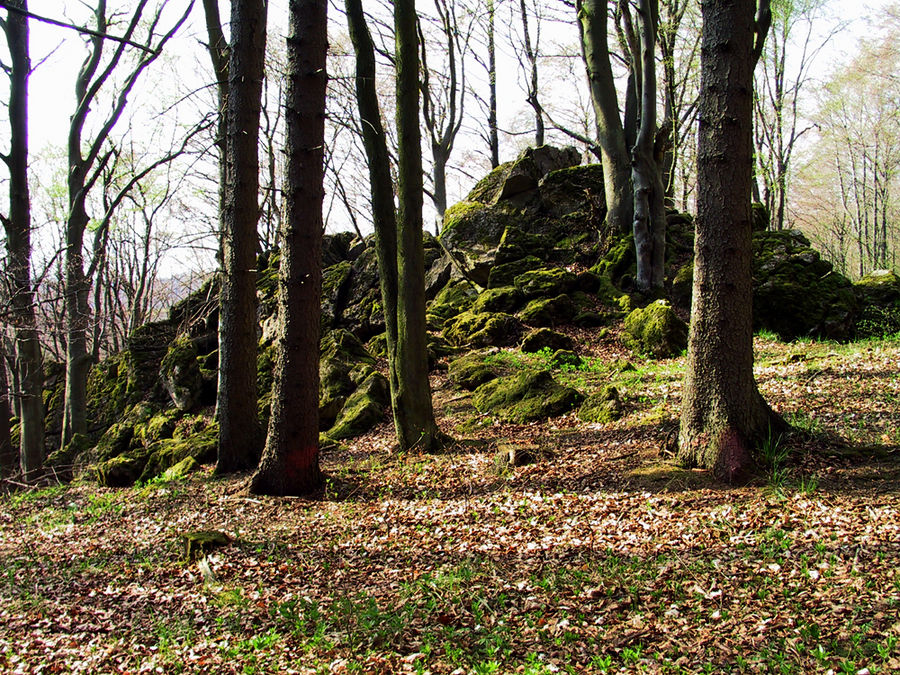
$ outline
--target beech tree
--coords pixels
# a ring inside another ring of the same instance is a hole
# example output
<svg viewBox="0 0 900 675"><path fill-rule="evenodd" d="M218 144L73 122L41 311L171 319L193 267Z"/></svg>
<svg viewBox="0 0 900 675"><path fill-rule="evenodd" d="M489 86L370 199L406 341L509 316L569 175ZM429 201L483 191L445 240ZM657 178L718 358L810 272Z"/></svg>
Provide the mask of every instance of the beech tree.
<svg viewBox="0 0 900 675"><path fill-rule="evenodd" d="M164 5L160 5L152 12L147 11L148 0L140 0L128 19L122 40L115 43L114 51L104 61L107 29L109 25L106 0L98 0L93 12L96 30L90 36L87 55L76 79L76 109L71 117L67 145L68 171L67 175L68 209L65 232L66 380L64 402L62 445L67 444L75 433L86 433L86 394L87 376L92 360L88 345L91 312L88 300L91 284L84 267L84 238L90 218L87 208L88 193L97 183L110 156L104 149L111 132L122 115L134 86L147 67L157 59L163 48L186 20L191 7L163 34L158 31ZM96 120L96 125L87 126L89 117L105 87L113 86L113 74L123 70L121 84L115 85L112 105L107 114ZM134 51L133 42L140 32L145 36L145 46L141 47L128 68L124 66L126 54ZM84 137L88 127L97 129L88 140Z"/></svg>
<svg viewBox="0 0 900 675"><path fill-rule="evenodd" d="M327 2L323 0L293 0L290 4L290 34L288 38L288 79L285 102L286 125L285 216L280 233L281 261L279 269L277 353L268 436L260 464L251 481L251 491L258 494L301 495L314 491L323 482L319 466L318 426L319 354L322 219L324 168L324 138L327 38Z"/></svg>
<svg viewBox="0 0 900 675"><path fill-rule="evenodd" d="M589 83L597 128L597 137L601 152L607 213L607 224L612 232L623 233L629 232L633 225L633 196L631 184L631 163L625 139L625 132L620 112L610 58L607 27L608 21L607 2L599 0L577 0L576 7L581 45Z"/></svg>
<svg viewBox="0 0 900 675"><path fill-rule="evenodd" d="M43 377L41 348L35 313L35 297L31 276L32 254L31 234L32 230L30 196L28 181L28 83L31 70L28 20L27 15L8 9L7 14L0 22L0 28L5 33L10 62L0 64L10 80L8 109L9 129L9 151L0 155L9 172L9 210L0 216L6 235L10 314L15 336L14 363L15 387L12 393L20 424L19 451L21 468L27 479L40 469L44 452L44 425L42 395ZM11 0L10 7L27 12L27 0Z"/></svg>
<svg viewBox="0 0 900 675"><path fill-rule="evenodd" d="M711 469L718 478L731 483L744 477L752 468L754 447L769 434L778 432L785 425L760 395L753 376L751 245L752 118L754 66L768 27L768 1L762 0L754 21L755 0L702 0L701 88L699 105L698 190L692 313L690 325L687 368L684 382L678 458L685 465Z"/></svg>
<svg viewBox="0 0 900 675"><path fill-rule="evenodd" d="M266 26L266 0L236 0L232 3L230 59L228 67L229 82L226 106L226 185L221 237L222 268L220 285L218 390L216 416L219 425L217 474L252 469L259 460L261 439L257 415L257 319L256 272L257 228L259 217L259 172L258 139L265 54Z"/></svg>

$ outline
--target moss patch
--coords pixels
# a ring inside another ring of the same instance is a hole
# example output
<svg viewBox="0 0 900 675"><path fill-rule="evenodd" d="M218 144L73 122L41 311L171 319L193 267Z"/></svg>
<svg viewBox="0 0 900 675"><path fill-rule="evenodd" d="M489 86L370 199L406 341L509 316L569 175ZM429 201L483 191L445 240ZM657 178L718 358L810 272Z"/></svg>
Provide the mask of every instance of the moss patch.
<svg viewBox="0 0 900 675"><path fill-rule="evenodd" d="M622 406L618 391L614 386L605 386L600 391L590 395L579 408L577 415L581 421L592 423L608 423L620 419L622 415Z"/></svg>
<svg viewBox="0 0 900 675"><path fill-rule="evenodd" d="M477 312L467 311L448 321L444 327L443 336L452 345L475 348L489 346L509 346L515 344L521 331L521 324L516 318L508 314L500 312Z"/></svg>
<svg viewBox="0 0 900 675"><path fill-rule="evenodd" d="M555 296L568 293L575 288L577 278L573 273L561 268L545 268L526 272L516 277L514 281L515 287L521 291L525 297L530 298L541 296Z"/></svg>
<svg viewBox="0 0 900 675"><path fill-rule="evenodd" d="M531 300L525 308L519 313L519 317L525 324L533 326L554 326L569 323L578 311L576 305L568 295L562 294L555 297L547 298L538 298Z"/></svg>
<svg viewBox="0 0 900 675"><path fill-rule="evenodd" d="M527 423L561 415L571 410L582 401L583 396L574 389L559 385L548 371L526 371L515 375L496 379L478 387L473 396L473 405L479 411L512 423Z"/></svg>
<svg viewBox="0 0 900 675"><path fill-rule="evenodd" d="M642 309L636 309L627 316L624 323L624 340L629 347L642 354L658 358L667 358L679 355L687 346L688 327L675 313L671 306L665 300L658 300Z"/></svg>
<svg viewBox="0 0 900 675"><path fill-rule="evenodd" d="M340 413L335 424L326 434L333 440L339 440L357 436L369 430L383 418L386 409L390 402L390 396L389 385L386 378L378 372L372 371L353 394L348 397Z"/></svg>
<svg viewBox="0 0 900 675"><path fill-rule="evenodd" d="M448 378L457 386L469 390L474 390L479 386L497 377L496 372L485 363L483 353L470 353L451 362L448 369Z"/></svg>

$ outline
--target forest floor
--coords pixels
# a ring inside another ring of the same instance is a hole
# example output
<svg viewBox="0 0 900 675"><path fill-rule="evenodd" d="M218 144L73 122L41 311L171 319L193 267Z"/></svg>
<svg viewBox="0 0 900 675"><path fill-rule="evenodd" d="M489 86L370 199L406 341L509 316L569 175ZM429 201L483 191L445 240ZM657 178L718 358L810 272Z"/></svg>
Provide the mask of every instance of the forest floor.
<svg viewBox="0 0 900 675"><path fill-rule="evenodd" d="M784 344L758 336L756 375L763 395L798 431L766 444L772 465L747 485L729 488L715 483L706 472L677 469L668 450L677 422L684 359L644 362L619 349L614 335L599 343L581 335L584 364L553 374L584 391L613 380L621 392L627 416L611 425L583 424L573 416L525 426L500 425L474 412L467 396L438 375L433 382L441 427L457 440L442 454L397 453L387 421L372 433L322 457L327 486L315 500L248 497L244 478L216 479L208 469L178 482L154 482L130 489L104 489L85 483L18 492L0 498L0 669L4 672L295 672L304 673L807 672L874 673L900 670L900 341ZM191 530L222 530L231 541L196 561L186 558L180 535ZM490 358L510 369L539 364L546 357L499 351ZM537 462L507 467L494 458L509 447L529 450Z"/></svg>

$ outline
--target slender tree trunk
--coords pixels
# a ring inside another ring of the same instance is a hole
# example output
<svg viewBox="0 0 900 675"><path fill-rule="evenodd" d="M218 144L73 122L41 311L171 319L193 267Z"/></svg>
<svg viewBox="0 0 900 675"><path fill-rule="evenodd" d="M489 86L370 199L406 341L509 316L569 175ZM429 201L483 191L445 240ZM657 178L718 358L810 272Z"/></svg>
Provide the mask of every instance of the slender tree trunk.
<svg viewBox="0 0 900 675"><path fill-rule="evenodd" d="M495 0L487 0L488 24L488 64L489 86L489 101L488 120L491 167L495 168L500 165L499 154L499 143L497 113L497 80L495 34Z"/></svg>
<svg viewBox="0 0 900 675"><path fill-rule="evenodd" d="M20 463L26 478L41 468L44 452L44 418L42 398L43 375L41 346L37 329L31 274L31 222L28 177L28 127L27 123L28 81L31 68L29 48L28 20L25 16L8 12L5 28L10 56L10 86L8 112L10 127L10 151L4 158L9 170L9 188L10 200L9 217L5 221L7 238L8 264L12 285L10 301L15 329L15 353L14 393L20 426ZM27 11L27 1L19 0L12 5Z"/></svg>
<svg viewBox="0 0 900 675"><path fill-rule="evenodd" d="M85 208L85 170L80 148L80 133L69 135L69 168L68 187L70 211L66 226L65 284L66 334L66 378L61 446L66 446L76 433L87 433L86 398L87 380L91 359L88 349L88 333L90 326L90 312L88 304L90 281L84 272L83 237L89 221Z"/></svg>
<svg viewBox="0 0 900 675"><path fill-rule="evenodd" d="M779 430L784 423L771 411L757 389L753 374L750 193L752 166L752 127L754 0L702 0L703 30L698 155L698 211L696 227L693 299L678 455L682 464L712 469L717 477L728 482L739 480L753 468L753 447L773 429Z"/></svg>
<svg viewBox="0 0 900 675"><path fill-rule="evenodd" d="M203 4L207 28L208 42L207 48L216 78L218 111L216 133L216 145L219 157L219 212L218 217L220 232L224 232L224 217L228 177L228 164L226 156L228 81L228 67L230 56L230 48L224 36L221 23L218 0L203 0Z"/></svg>
<svg viewBox="0 0 900 675"><path fill-rule="evenodd" d="M227 105L227 174L229 178L222 236L222 264L219 329L219 376L216 414L219 426L217 474L253 469L259 459L261 437L257 415L257 321L256 272L257 227L259 216L258 192L259 184L258 136L266 36L266 0L235 0L232 5L231 23L232 31L229 70L229 89Z"/></svg>
<svg viewBox="0 0 900 675"><path fill-rule="evenodd" d="M432 144L434 192L433 202L438 215L438 223L442 222L444 214L447 208L446 175L446 168L449 153L439 144Z"/></svg>
<svg viewBox="0 0 900 675"><path fill-rule="evenodd" d="M376 241L376 251L379 273L381 294L385 317L390 387L395 428L399 441L403 436L400 431L404 418L400 413L400 387L398 373L398 328L397 323L398 279L397 228L389 154L376 89L376 67L374 48L363 11L361 0L345 0L349 31L356 57L355 86L369 173L373 219Z"/></svg>
<svg viewBox="0 0 900 675"><path fill-rule="evenodd" d="M288 79L285 101L286 124L285 217L280 238L282 257L279 270L278 313L279 321L278 345L268 437L260 464L251 482L251 491L258 494L289 495L309 494L322 484L322 476L319 468L318 419L320 307L321 297L321 255L324 164L324 137L327 37L327 0L293 0L290 4L290 34L287 41Z"/></svg>
<svg viewBox="0 0 900 675"><path fill-rule="evenodd" d="M15 474L17 469L16 452L11 440L11 428L10 389L8 385L5 353L5 343L2 335L0 335L0 478L9 477Z"/></svg>
<svg viewBox="0 0 900 675"><path fill-rule="evenodd" d="M527 8L525 0L520 0L520 7L523 31L523 44L529 67L530 78L527 101L534 111L535 125L535 147L544 146L545 138L545 129L541 107L539 101L539 85L536 46L532 43L529 26Z"/></svg>
<svg viewBox="0 0 900 675"><path fill-rule="evenodd" d="M665 231L666 225L663 187L656 155L656 102L657 86L655 55L657 11L653 0L640 0L641 66L642 76L640 129L632 152L632 177L634 189L634 220L633 229L637 263L636 287L643 292L662 288L664 283L665 243Z"/></svg>
<svg viewBox="0 0 900 675"><path fill-rule="evenodd" d="M419 121L419 69L415 3L411 0L394 0L397 80L396 84L398 147L398 199L399 203L397 244L398 276L397 326L398 330L396 359L398 384L397 407L394 412L401 449L415 448L426 451L436 449L442 441L434 418L428 374L424 287L424 265L422 213L423 199L421 139Z"/></svg>
<svg viewBox="0 0 900 675"><path fill-rule="evenodd" d="M598 140L601 150L607 209L607 222L612 232L626 233L632 230L633 219L633 196L631 186L631 164L626 147L624 130L618 107L617 96L609 56L607 30L607 3L599 0L577 0L577 8L582 47L597 125Z"/></svg>

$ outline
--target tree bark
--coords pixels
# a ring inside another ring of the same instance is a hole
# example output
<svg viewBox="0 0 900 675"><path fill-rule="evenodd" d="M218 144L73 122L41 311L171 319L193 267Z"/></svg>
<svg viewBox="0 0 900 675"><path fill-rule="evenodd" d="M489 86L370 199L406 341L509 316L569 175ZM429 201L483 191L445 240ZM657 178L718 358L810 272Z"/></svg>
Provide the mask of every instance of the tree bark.
<svg viewBox="0 0 900 675"><path fill-rule="evenodd" d="M390 388L395 427L398 440L403 436L400 432L403 417L396 415L400 409L400 390L397 367L397 309L398 287L397 226L388 148L376 90L376 66L373 43L366 22L361 0L345 0L349 31L356 57L355 80L357 104L359 111L369 174L372 210L382 302L385 316Z"/></svg>
<svg viewBox="0 0 900 675"><path fill-rule="evenodd" d="M639 68L641 72L641 114L639 130L632 152L632 177L634 193L634 213L633 230L637 264L636 285L638 289L645 292L663 288L665 271L665 235L666 223L663 185L656 155L657 125L656 105L657 87L655 56L656 32L658 10L654 0L640 0L640 19L641 56Z"/></svg>
<svg viewBox="0 0 900 675"><path fill-rule="evenodd" d="M221 245L222 251L219 332L219 373L216 417L219 425L217 474L252 469L260 458L261 436L257 414L257 335L256 262L259 176L258 141L266 33L266 0L235 0L232 4L231 24L232 36L228 74L226 169L228 180Z"/></svg>
<svg viewBox="0 0 900 675"><path fill-rule="evenodd" d="M216 132L216 145L219 157L219 217L220 231L224 231L224 218L226 195L226 190L229 183L226 140L227 134L227 105L229 81L228 68L230 57L230 47L224 36L219 10L218 0L203 0L203 4L209 41L207 47L217 84L217 102L218 106Z"/></svg>
<svg viewBox="0 0 900 675"><path fill-rule="evenodd" d="M607 31L607 3L596 0L578 0L576 4L582 48L596 121L603 168L608 225L613 232L626 233L631 230L633 223L633 196L631 186L631 164L625 142L624 130L618 107L617 97L609 55Z"/></svg>
<svg viewBox="0 0 900 675"><path fill-rule="evenodd" d="M10 391L7 376L4 339L0 335L0 478L15 475L17 466L16 453L11 441L11 426Z"/></svg>
<svg viewBox="0 0 900 675"><path fill-rule="evenodd" d="M753 448L765 436L783 425L758 392L753 374L750 191L751 187L754 6L753 0L704 0L702 4L703 25L698 155L698 209L696 229L692 315L690 326L687 370L684 383L678 457L684 465L711 469L718 478L731 483L745 477L754 466Z"/></svg>
<svg viewBox="0 0 900 675"><path fill-rule="evenodd" d="M545 144L545 129L542 110L539 100L539 85L536 46L532 43L525 0L520 0L520 7L523 31L523 45L528 63L530 79L529 81L527 101L534 111L535 127L535 146L539 147Z"/></svg>
<svg viewBox="0 0 900 675"><path fill-rule="evenodd" d="M398 145L398 199L399 203L397 244L398 276L397 328L398 332L396 361L398 393L394 412L401 449L431 451L443 442L434 418L428 374L424 287L424 266L422 214L423 198L421 138L419 123L419 68L415 4L413 0L396 0L394 4L397 80L396 85Z"/></svg>
<svg viewBox="0 0 900 675"><path fill-rule="evenodd" d="M8 112L10 127L10 151L4 158L9 170L9 216L3 220L7 237L8 265L11 281L10 301L15 332L15 389L12 393L15 398L20 427L19 451L21 467L26 479L42 467L44 452L44 416L42 398L43 377L41 348L36 322L31 274L31 221L28 179L28 127L27 123L28 83L31 67L30 61L28 20L26 16L9 12L5 24L5 29L10 58L10 86ZM27 12L27 0L14 0L12 5Z"/></svg>
<svg viewBox="0 0 900 675"><path fill-rule="evenodd" d="M495 36L495 0L487 0L488 25L487 29L488 45L489 106L488 111L488 131L491 162L491 169L495 168L500 165L499 154L499 142L497 112L497 78Z"/></svg>
<svg viewBox="0 0 900 675"><path fill-rule="evenodd" d="M282 257L279 270L278 314L279 327L271 412L267 441L260 464L251 482L251 493L276 495L306 495L320 486L318 413L322 219L324 167L324 137L327 37L327 0L293 0L290 4L290 30L287 53L288 78L285 102L286 124L285 213L280 239Z"/></svg>

